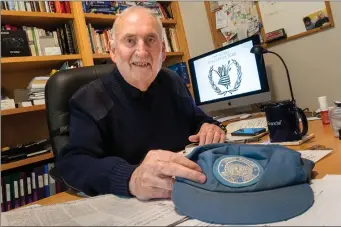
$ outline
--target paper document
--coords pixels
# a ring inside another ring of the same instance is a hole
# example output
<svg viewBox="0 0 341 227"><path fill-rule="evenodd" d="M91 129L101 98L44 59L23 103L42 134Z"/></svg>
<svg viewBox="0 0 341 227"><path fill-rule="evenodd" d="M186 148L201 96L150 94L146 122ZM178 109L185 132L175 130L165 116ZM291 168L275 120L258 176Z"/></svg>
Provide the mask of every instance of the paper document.
<svg viewBox="0 0 341 227"><path fill-rule="evenodd" d="M25 209L32 208L41 207L41 205L37 204L32 204L34 205L30 205L23 207L18 208L17 210Z"/></svg>
<svg viewBox="0 0 341 227"><path fill-rule="evenodd" d="M254 226L329 226L333 225L340 226L341 224L341 218L340 214L341 206L341 175L327 175L326 177L320 180L312 180L311 187L314 193L314 203L312 207L304 213L300 215L289 220L275 223L270 223L258 225L251 225ZM203 222L195 219L190 219L185 221L177 226L222 226L220 225ZM222 225L225 226L229 225Z"/></svg>
<svg viewBox="0 0 341 227"><path fill-rule="evenodd" d="M223 226L221 225L208 223L204 222L194 219L190 219L176 226Z"/></svg>
<svg viewBox="0 0 341 227"><path fill-rule="evenodd" d="M216 11L216 29L220 29L228 26L228 20L227 13L223 10L218 10L220 11Z"/></svg>
<svg viewBox="0 0 341 227"><path fill-rule="evenodd" d="M125 198L121 198L113 195L104 195L60 204L46 206L35 208L18 210L1 213L1 226L47 226L51 225L70 226L80 225L93 226L116 226L120 225L127 226L169 226L186 218L175 213L173 202L169 200L165 200L142 202L134 198L129 199Z"/></svg>
<svg viewBox="0 0 341 227"><path fill-rule="evenodd" d="M221 122L237 119L245 119L251 116L251 114L237 114L239 115L234 115L221 118L217 119L216 120L220 122Z"/></svg>
<svg viewBox="0 0 341 227"><path fill-rule="evenodd" d="M300 150L301 156L303 158L308 159L314 162L315 163L322 159L322 158L326 156L333 151L331 150Z"/></svg>
<svg viewBox="0 0 341 227"><path fill-rule="evenodd" d="M323 179L325 181L330 181L334 183L341 184L341 175L328 175L330 174L326 175Z"/></svg>
<svg viewBox="0 0 341 227"><path fill-rule="evenodd" d="M265 117L260 117L262 118L258 118L247 120L245 120L234 122L231 123L226 126L227 132L227 133L231 133L234 131L244 128L266 128L267 130L267 121Z"/></svg>
<svg viewBox="0 0 341 227"><path fill-rule="evenodd" d="M319 180L313 180L311 186L311 187L314 192L314 203L312 207L307 211L301 215L287 221L272 224L269 226L330 226L334 225L341 226L341 218L340 214L341 206L341 180L335 181L324 179Z"/></svg>

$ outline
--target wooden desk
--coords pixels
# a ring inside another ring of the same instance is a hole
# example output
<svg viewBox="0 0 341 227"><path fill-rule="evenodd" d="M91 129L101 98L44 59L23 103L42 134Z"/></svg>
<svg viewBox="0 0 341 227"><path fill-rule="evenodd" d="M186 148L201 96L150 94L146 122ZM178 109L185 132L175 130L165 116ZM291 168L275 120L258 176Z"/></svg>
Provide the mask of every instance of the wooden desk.
<svg viewBox="0 0 341 227"><path fill-rule="evenodd" d="M305 143L300 146L290 146L290 148L297 150L305 149L315 145L323 145L329 148L333 149L333 152L326 157L325 157L316 164L314 170L315 174L314 178L323 178L327 174L341 174L341 141L333 135L330 125L323 126L320 120L309 122L309 133L315 133L315 138L312 139ZM45 205L58 203L70 201L80 199L82 198L70 192L65 192L37 201L31 204L36 204ZM268 139L267 137L263 139Z"/></svg>

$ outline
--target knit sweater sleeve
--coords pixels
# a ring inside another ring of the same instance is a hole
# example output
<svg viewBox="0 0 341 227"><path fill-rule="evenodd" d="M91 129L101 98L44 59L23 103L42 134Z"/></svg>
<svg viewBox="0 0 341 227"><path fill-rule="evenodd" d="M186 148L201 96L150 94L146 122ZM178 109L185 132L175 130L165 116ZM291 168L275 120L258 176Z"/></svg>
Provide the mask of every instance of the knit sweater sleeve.
<svg viewBox="0 0 341 227"><path fill-rule="evenodd" d="M57 157L56 167L58 172L66 184L71 187L81 191L89 195L105 194L110 193L123 196L130 196L129 189L129 180L136 166L131 165L121 158L113 156L108 156L105 154L103 136L106 132L102 125L105 124L105 118L109 109L112 108L113 103L95 90L101 89L99 84L95 84L95 88L87 89L79 94L81 98L77 96L71 99L70 104L69 142L61 154ZM100 100L93 100L101 98L100 105L96 104Z"/></svg>

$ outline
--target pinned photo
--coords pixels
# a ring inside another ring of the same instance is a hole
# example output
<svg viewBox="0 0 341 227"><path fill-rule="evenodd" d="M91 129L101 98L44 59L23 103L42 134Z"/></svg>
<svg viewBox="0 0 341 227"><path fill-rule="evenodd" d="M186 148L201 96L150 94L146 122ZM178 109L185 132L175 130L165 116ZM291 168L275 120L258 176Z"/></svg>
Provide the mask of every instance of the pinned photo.
<svg viewBox="0 0 341 227"><path fill-rule="evenodd" d="M329 25L330 23L327 11L326 9L323 9L308 15L307 16L303 18L303 21L307 31L310 30L324 26Z"/></svg>

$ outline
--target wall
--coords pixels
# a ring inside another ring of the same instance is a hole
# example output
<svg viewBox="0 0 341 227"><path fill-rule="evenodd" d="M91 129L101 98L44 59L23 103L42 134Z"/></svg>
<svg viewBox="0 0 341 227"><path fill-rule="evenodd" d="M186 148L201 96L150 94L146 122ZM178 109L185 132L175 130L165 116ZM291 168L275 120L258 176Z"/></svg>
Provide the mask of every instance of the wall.
<svg viewBox="0 0 341 227"><path fill-rule="evenodd" d="M186 35L187 41L189 47L190 57L194 57L214 49L214 46L208 21L207 19L205 7L203 2L179 1L179 5Z"/></svg>
<svg viewBox="0 0 341 227"><path fill-rule="evenodd" d="M333 100L341 99L341 2L331 2L331 7L335 24L335 28L300 38L271 48L269 49L280 54L287 64L290 73L295 97L299 106L302 108L308 107L312 110L319 108L317 97L326 95L328 99L329 105L333 105ZM285 71L279 59L273 55L265 55L265 60L267 65L271 69L269 73L272 78L272 86L274 93L276 99L285 99L291 97L288 89Z"/></svg>
<svg viewBox="0 0 341 227"><path fill-rule="evenodd" d="M310 108L310 110L315 110L319 108L317 100L318 96L326 95L328 98L329 105L333 105L333 100L341 99L341 2L331 2L331 6L335 24L335 28L314 34L295 40L270 48L270 50L275 51L283 57L290 71L294 94L299 107L304 108ZM191 56L193 57L211 50L214 48L206 13L205 9L204 2L180 2L180 8L182 15L187 39ZM273 95L276 100L287 99L291 97L287 83L285 71L279 59L273 55L265 55L265 62L267 66L267 70Z"/></svg>

